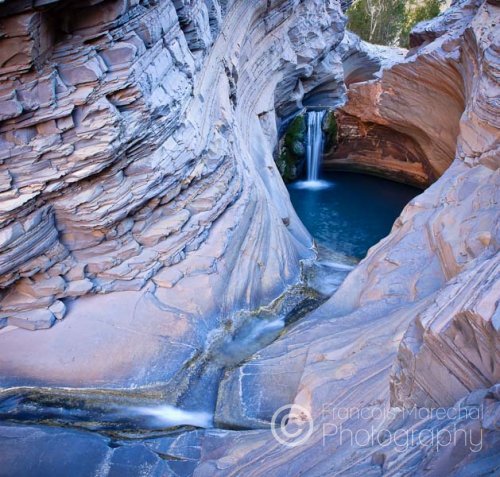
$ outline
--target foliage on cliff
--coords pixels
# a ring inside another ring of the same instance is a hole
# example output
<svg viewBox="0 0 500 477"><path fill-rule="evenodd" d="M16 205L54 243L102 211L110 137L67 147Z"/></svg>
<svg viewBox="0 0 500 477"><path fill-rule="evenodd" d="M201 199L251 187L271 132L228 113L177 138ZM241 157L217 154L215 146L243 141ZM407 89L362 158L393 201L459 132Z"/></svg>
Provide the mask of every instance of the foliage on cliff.
<svg viewBox="0 0 500 477"><path fill-rule="evenodd" d="M338 127L336 117L334 111L328 112L323 124L323 128L325 135L325 149L327 151L336 146L338 138Z"/></svg>
<svg viewBox="0 0 500 477"><path fill-rule="evenodd" d="M304 116L300 115L291 122L286 131L281 142L281 147L276 162L281 175L285 182L290 182L298 178L302 172L305 155L305 143L306 125Z"/></svg>
<svg viewBox="0 0 500 477"><path fill-rule="evenodd" d="M439 14L441 10L446 4L446 0L356 0L347 11L348 21L348 28L365 40L375 44L408 47L409 43L409 34L413 27L421 21L433 18Z"/></svg>

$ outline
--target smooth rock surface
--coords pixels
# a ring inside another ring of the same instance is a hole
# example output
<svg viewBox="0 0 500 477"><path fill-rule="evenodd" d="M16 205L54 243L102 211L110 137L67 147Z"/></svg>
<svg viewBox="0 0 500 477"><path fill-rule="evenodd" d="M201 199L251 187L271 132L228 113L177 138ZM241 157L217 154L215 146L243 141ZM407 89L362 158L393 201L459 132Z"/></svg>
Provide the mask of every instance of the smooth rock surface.
<svg viewBox="0 0 500 477"><path fill-rule="evenodd" d="M0 285L1 289L0 324L11 325L0 334L0 367L4 386L44 382L67 386L125 386L155 383L160 378L156 363L164 349L166 361L173 351L166 343L180 343L180 361L204 344L210 331L223 327L235 311L267 304L300 278L300 259L314 256L311 238L293 211L271 154L277 144L277 113L300 111L303 98L327 75L342 76L341 56L334 49L343 39L345 22L339 2L282 0L277 2L157 1L104 0L95 2L51 2L44 11L34 6L16 10L10 0L0 7L0 18L5 35L1 38L0 95L5 116L0 124L2 190L0 194ZM141 336L131 353L116 351L116 357L108 360L110 343L125 343L133 334ZM28 318L49 315L55 302L65 302L66 312L58 305L55 321ZM50 331L29 333L20 328L34 329L56 324ZM138 378L135 371L141 367L152 370ZM165 345L157 344L165 324ZM170 369L177 371L177 359Z"/></svg>
<svg viewBox="0 0 500 477"><path fill-rule="evenodd" d="M500 236L499 171L498 76L499 59L498 32L499 7L489 3L455 2L450 11L444 13L450 27L432 43L422 45L403 61L380 71L377 77L351 84L343 112L350 111L360 124L377 124L411 136L413 142L398 142L395 160L402 162L401 152L418 144L435 179L442 176L421 195L411 201L396 222L390 235L370 250L367 257L351 272L334 296L295 327L238 368L227 372L220 389L216 418L236 429L239 423L259 429L269 425L275 409L291 403L302 406L306 414L291 414L289 426L313 426L312 436L296 448L281 445L268 430L243 431L227 437L221 444L205 442L206 453L195 475L237 475L243 468L246 475L278 476L296 472L311 475L483 475L499 473L498 425L490 426L492 416L466 424L473 436L484 438L480 453L454 439L449 446L428 446L420 442L400 452L389 444L359 445L332 432L341 425L348 434L362 430L365 438L384 428L405 435L413 428L424 434L449 423L443 417L418 423L407 420L404 410L419 406L437 407L446 414L459 399L478 403L477 393L488 397L484 407L498 406L496 387L480 392L498 382L498 258ZM369 160L369 151L374 152L373 167L382 167L390 176L397 170L373 149L377 143L364 142L361 148L364 159L353 156L353 161ZM338 413L351 409L364 410L370 418L359 416L341 423ZM386 418L390 411L401 413L393 420Z"/></svg>
<svg viewBox="0 0 500 477"><path fill-rule="evenodd" d="M433 183L451 163L460 144L468 136L464 128L473 121L462 118L466 106L469 114L472 106L471 93L477 98L479 104L473 108L487 115L480 125L481 133L476 127L473 132L483 145L494 149L495 133L488 124L494 117L493 109L482 111L482 105L493 101L497 88L495 74L489 73L491 64L496 69L497 54L495 45L497 41L495 5L477 10L483 2L479 0L463 0L454 2L453 6L436 19L419 26L412 37L413 47L404 61L384 71L380 80L352 84L349 89L347 103L338 110L339 146L327 155L324 166L348 170L358 170L423 187ZM481 55L476 48L492 52L481 65L477 63ZM360 62L370 69L374 54L365 55ZM471 22L478 24L475 30L470 28ZM484 21L484 32L477 29ZM427 36L421 38L421 30L427 32ZM436 40L429 43L431 37ZM476 155L470 151L467 155Z"/></svg>
<svg viewBox="0 0 500 477"><path fill-rule="evenodd" d="M387 50L374 62L374 51L344 33L340 3L320 0L149 2L109 1L48 3L58 29L49 36L46 12L8 2L0 7L2 27L0 69L2 160L0 165L2 301L0 340L1 387L36 385L103 388L135 388L162 383L176 388L190 382L186 369L207 352L207 338L229 326L233 311L268 303L299 277L299 259L311 256L311 240L292 209L272 158L279 126L309 102L337 104L343 101L343 76L350 88L340 114L350 118L343 123L360 144L358 156L352 142L340 159L362 169L430 187L407 205L391 231L348 276L333 297L251 358L225 372L217 398L215 423L232 428L197 431L128 443L72 430L5 423L0 431L2 470L6 475L45 473L119 475L175 475L180 458L188 473L199 476L368 475L494 475L499 473L498 306L499 197L499 6L477 0L458 0L440 17L417 28L407 58ZM269 428L275 409L292 402L304 408L289 417L290 430L312 425L312 435L298 447L280 445ZM29 331L11 324L31 316L48 316L47 309L55 317L52 329ZM409 413L414 405L439 407L445 414L416 416ZM398 443L392 437L417 431L417 441ZM433 437L444 430L452 441L438 446ZM338 429L364 436L363 442L342 437ZM86 448L81 468L71 458ZM61 442L73 444L61 459ZM382 441L365 441L381 431ZM365 414L339 415L351 409Z"/></svg>

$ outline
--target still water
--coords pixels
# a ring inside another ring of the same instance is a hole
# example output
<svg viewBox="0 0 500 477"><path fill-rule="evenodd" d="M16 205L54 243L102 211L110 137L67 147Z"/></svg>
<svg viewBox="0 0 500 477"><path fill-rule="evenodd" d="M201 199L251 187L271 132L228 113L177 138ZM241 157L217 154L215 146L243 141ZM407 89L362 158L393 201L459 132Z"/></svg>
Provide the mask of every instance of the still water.
<svg viewBox="0 0 500 477"><path fill-rule="evenodd" d="M291 199L297 213L318 244L340 253L360 259L366 255L368 249L379 241L389 233L394 222L404 207L412 198L421 193L420 189L380 178L361 174L345 172L322 173L321 181L310 186L308 182L295 182L288 186Z"/></svg>

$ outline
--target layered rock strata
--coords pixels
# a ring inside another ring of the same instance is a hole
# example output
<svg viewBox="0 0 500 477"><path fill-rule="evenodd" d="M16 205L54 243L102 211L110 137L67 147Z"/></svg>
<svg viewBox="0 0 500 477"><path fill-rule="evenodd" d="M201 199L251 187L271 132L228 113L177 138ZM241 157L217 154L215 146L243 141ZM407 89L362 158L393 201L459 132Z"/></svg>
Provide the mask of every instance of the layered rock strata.
<svg viewBox="0 0 500 477"><path fill-rule="evenodd" d="M131 444L73 431L5 425L0 430L14 475L24 471L24 453L39 439L40 468L67 473L75 467L66 459L46 463L46 442L74 442L73 449L82 447L82 434L89 441L85 470L100 474L137 475L140 469L156 476L183 470L198 476L227 475L486 475L499 473L498 311L499 177L498 69L500 48L498 31L499 7L489 2L462 0L418 34L408 58L375 74L373 62L365 72L360 65L365 55L333 54L331 48L343 35L334 26L342 22L338 5L319 2L224 2L204 24L204 11L193 19L181 2L133 5L155 11L159 5L171 12L180 47L189 59L191 76L181 67L177 73L193 80L189 101L165 105L165 93L141 88L136 101L146 100L144 117L151 118L150 104L156 104L154 121L122 123L116 138L105 120L92 130L92 118L116 114L114 108L95 106L78 140L97 141L96 164L110 160L102 148L112 148L135 129L138 140L130 145L133 162L116 156L107 167L91 164L92 175L80 180L70 172L44 182L34 166L33 178L4 173L8 195L18 213L5 215L9 260L26 260L23 272L5 272L10 318L35 307L56 317L65 303L69 311L63 321L42 333L7 327L0 333L2 385L32 384L130 386L169 380L204 348L208 334L233 308L254 306L275 295L297 277L297 260L308 255L309 240L290 207L270 155L276 140L275 109L285 118L304 105L301 97L323 86L319 71L327 64L340 65L342 56L352 74L344 112L352 116L353 132L375 123L372 133L394 157L374 156L375 171L407 172L403 180L432 186L408 204L388 237L372 248L331 299L243 364L226 372L219 390L215 419L218 425L243 430L206 429ZM312 435L299 446L284 446L276 440L268 425L277 407L297 403L305 412L290 415L289 426L312 425ZM110 293L68 301L59 291L72 275ZM164 253L174 243L190 243L149 276L146 253ZM138 209L127 194L130 175L147 199ZM19 98L8 94L9 126L15 130ZM143 118L128 95L119 117ZM410 414L414 406L441 406L445 414ZM81 48L116 38L96 30ZM377 143L360 137L363 162ZM94 268L118 250L121 254L110 269ZM444 430L450 440L440 447L431 439ZM26 148L36 137L12 134ZM395 442L394 437L412 431L415 439ZM162 148L155 139L173 127ZM215 35L219 10L222 19L213 45L203 49ZM116 275L140 270L127 282ZM34 244L40 245L42 260L35 261ZM322 80L330 83L341 73L334 71ZM120 174L122 159L133 172ZM77 163L68 169L77 172L89 165ZM30 49L39 52L44 41L37 40ZM106 178L114 187L95 187ZM56 241L45 231L57 227ZM23 54L11 56L16 66ZM92 56L91 69L101 61ZM138 243L129 247L128 234ZM32 44L28 38L13 45ZM98 93L84 99L92 104Z"/></svg>
<svg viewBox="0 0 500 477"><path fill-rule="evenodd" d="M331 299L285 335L237 369L227 373L221 385L216 418L223 427L253 427L254 431L227 434L206 440L196 475L235 475L244 468L246 475L283 475L298 469L306 475L458 475L496 473L500 467L496 447L499 441L497 384L499 380L499 284L498 271L500 228L499 198L500 128L498 121L499 7L488 2L459 2L436 21L435 40L411 52L405 60L382 71L378 77L349 85L348 101L341 111L352 113L353 121L366 126L376 125L409 135L411 143L399 143L400 148L388 162L368 142L362 143L362 161L373 151L375 167L387 167L391 175L397 170L393 161L405 162L405 144L418 145L424 156L418 156L421 177L439 179L421 195L410 202L396 222L390 235L372 248ZM467 421L473 436L482 436L482 447L476 451L459 437L461 425L449 427L451 438L443 448L417 437L452 424L442 415L461 415L453 410L470 406L481 408L481 414ZM288 432L313 427L312 435L297 447L282 446L267 428L276 409L293 402L305 411L290 414ZM407 417L414 407L434 408L442 416L423 419L420 423ZM397 450L388 436L405 436L417 432L413 445ZM385 437L379 441L367 439L381 431ZM356 442L346 436L366 436ZM445 32L438 30L444 21L448 26ZM408 178L413 174L410 163Z"/></svg>
<svg viewBox="0 0 500 477"><path fill-rule="evenodd" d="M424 187L434 182L452 162L457 145L460 120L470 93L467 89L474 81L468 68L477 63L477 52L467 51L467 44L461 49L457 49L453 44L461 34L467 37L468 26L481 2L457 2L436 20L420 25L411 36L413 48L408 54L405 62L386 71L380 80L350 85L347 104L338 110L339 138L338 147L329 153L325 162L326 167L367 172ZM430 78L428 82L422 82L421 77ZM410 102L412 106L411 111L406 110ZM433 108L427 107L432 102ZM477 71L479 77L484 76Z"/></svg>
<svg viewBox="0 0 500 477"><path fill-rule="evenodd" d="M309 1L237 2L199 1L192 2L107 0L96 2L52 2L46 8L25 8L16 13L11 1L0 7L2 55L0 74L2 164L0 282L2 297L0 312L2 325L9 325L0 336L2 384L38 381L65 384L125 383L132 375L136 384L163 377L159 363L173 353L183 362L204 346L207 332L223 323L233 311L268 303L299 277L299 259L312 256L310 238L293 211L271 156L276 143L276 111L299 110L302 96L318 82L327 64L329 74L342 66L334 47L342 40L344 19L338 2ZM149 362L155 363L149 376L136 378L138 369L151 369ZM65 318L47 334L24 331L48 328ZM132 341L133 350L127 357L122 344ZM116 361L100 359L102 353L115 355ZM94 347L94 359L87 353L88 343ZM71 360L64 359L70 347Z"/></svg>

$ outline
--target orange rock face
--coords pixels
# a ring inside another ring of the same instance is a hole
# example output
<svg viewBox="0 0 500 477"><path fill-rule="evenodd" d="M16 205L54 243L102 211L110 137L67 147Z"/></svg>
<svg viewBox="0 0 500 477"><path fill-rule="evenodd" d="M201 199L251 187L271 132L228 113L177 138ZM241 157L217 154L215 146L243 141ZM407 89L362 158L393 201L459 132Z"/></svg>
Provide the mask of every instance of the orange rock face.
<svg viewBox="0 0 500 477"><path fill-rule="evenodd" d="M338 1L161 1L113 0L60 4L47 0L45 9L8 1L3 6L0 66L0 290L0 385L11 390L20 386L139 388L166 382L176 394L195 381L187 370L211 358L206 342L219 332L222 339L233 310L257 307L272 300L299 277L299 260L311 256L311 239L295 215L271 157L276 141L276 110L286 117L301 106L306 92L332 97L343 68L349 96L339 112L340 147L328 156L326 166L367 171L428 188L406 206L387 237L373 247L326 302L250 358L225 370L216 398L215 422L230 429L199 430L151 442L115 449L99 439L85 463L93 474L107 475L114 459L147 454L158 476L172 473L167 460L190 461L190 472L198 476L481 475L498 473L500 382L500 254L500 7L494 1L458 0L441 16L416 28L408 56L362 64L376 47L362 51L341 45L344 21ZM33 431L6 425L0 435L14 463L24 465L25 450L33 447L52 457L46 436L55 435L55 443L79 437L62 431ZM269 427L275 410L292 402L302 407L288 419L289 437L307 423L313 431L300 446L284 446ZM444 447L422 439L443 430L452 438ZM413 407L439 408L445 415L407 414ZM475 448L460 440L463 431L480 440ZM415 437L404 446L393 437L411 433ZM478 416L460 414L468 407L482 410Z"/></svg>

